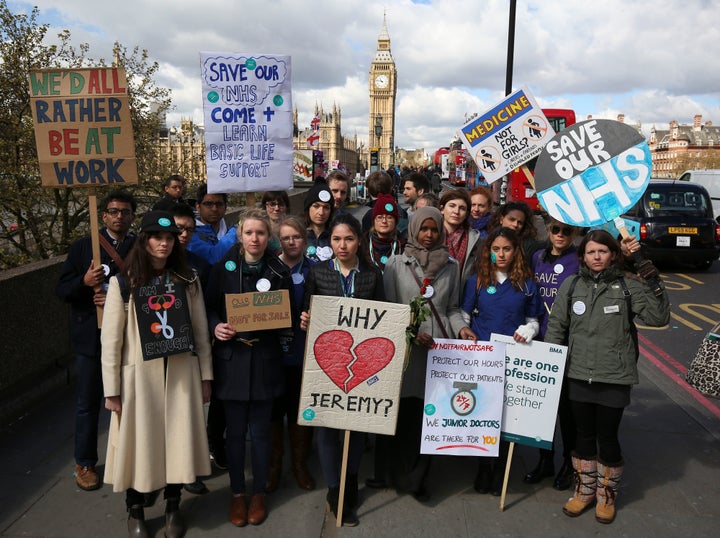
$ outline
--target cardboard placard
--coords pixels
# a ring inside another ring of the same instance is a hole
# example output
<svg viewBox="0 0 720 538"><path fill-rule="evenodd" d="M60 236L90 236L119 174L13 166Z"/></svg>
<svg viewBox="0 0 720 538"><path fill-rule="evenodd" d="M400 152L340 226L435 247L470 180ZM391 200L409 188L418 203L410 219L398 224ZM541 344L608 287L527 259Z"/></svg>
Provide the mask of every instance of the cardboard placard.
<svg viewBox="0 0 720 538"><path fill-rule="evenodd" d="M492 183L540 154L543 147L555 134L547 118L527 88L523 86L520 90L504 98L489 110L468 121L457 134L488 183Z"/></svg>
<svg viewBox="0 0 720 538"><path fill-rule="evenodd" d="M647 143L642 135L632 127L619 121L598 119L579 122L560 132L547 143L535 166L535 184L539 202L551 216L562 222L579 227L596 227L616 218L629 209L642 197L650 180L652 169L652 157Z"/></svg>
<svg viewBox="0 0 720 538"><path fill-rule="evenodd" d="M513 338L504 335L492 334L491 341L505 344L505 386L501 438L506 441L547 449L552 449L558 405L564 375L567 347L538 341L533 341L529 344L515 342Z"/></svg>
<svg viewBox="0 0 720 538"><path fill-rule="evenodd" d="M341 297L312 296L311 317L308 332L298 417L298 424L391 435L395 433L405 350L405 330L410 320L410 307L406 305Z"/></svg>
<svg viewBox="0 0 720 538"><path fill-rule="evenodd" d="M293 119L290 56L260 54L200 52L204 116L208 193L251 192L290 189L293 185Z"/></svg>
<svg viewBox="0 0 720 538"><path fill-rule="evenodd" d="M42 184L48 187L96 187L100 185L121 185L138 183L135 149L124 68L84 68L80 69L63 69L31 70L29 74L30 99Z"/></svg>
<svg viewBox="0 0 720 538"><path fill-rule="evenodd" d="M505 360L504 343L445 339L435 339L435 346L428 351L421 454L434 454L489 457L498 455L501 426Z"/></svg>
<svg viewBox="0 0 720 538"><path fill-rule="evenodd" d="M284 289L264 292L250 292L238 294L225 294L228 322L237 332L245 332L281 328L287 328L292 326L290 298L289 291Z"/></svg>

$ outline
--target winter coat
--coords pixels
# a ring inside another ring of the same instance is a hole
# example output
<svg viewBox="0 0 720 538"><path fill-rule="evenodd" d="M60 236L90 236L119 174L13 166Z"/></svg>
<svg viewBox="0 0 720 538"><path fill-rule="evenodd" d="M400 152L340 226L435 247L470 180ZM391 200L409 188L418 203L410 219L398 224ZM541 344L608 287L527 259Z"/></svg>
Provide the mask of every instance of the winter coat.
<svg viewBox="0 0 720 538"><path fill-rule="evenodd" d="M463 320L459 304L461 286L457 261L448 257L448 263L438 273L432 283L434 293L431 299L437 311L448 338L454 338L466 324ZM393 303L408 304L419 295L419 286L413 274L414 272L421 284L424 278L422 269L414 257L401 254L389 258L383 276L386 300ZM411 347L409 364L403 375L401 397L413 397L424 398L424 392L427 361L427 349L413 344ZM432 312L429 317L420 325L419 332L424 332L436 338L444 338L443 332Z"/></svg>
<svg viewBox="0 0 720 538"><path fill-rule="evenodd" d="M104 309L102 333L102 370L105 397L120 396L122 404L121 417L113 412L110 425L104 479L117 492L132 488L142 492L151 492L171 483L193 483L196 477L210 474L209 456L204 416L201 381L213 379L209 336L202 293L198 282L186 286L186 294L195 342L195 352L172 355L167 358L167 369L163 358L144 361L133 298L125 305L116 276L111 280Z"/></svg>
<svg viewBox="0 0 720 538"><path fill-rule="evenodd" d="M476 271L477 258L479 257L482 244L480 234L481 233L471 227L468 231L468 243L460 284L460 292L462 295L463 285Z"/></svg>
<svg viewBox="0 0 720 538"><path fill-rule="evenodd" d="M669 303L667 292L663 289L662 295L658 299L647 284L630 275L624 276L619 269L612 267L595 277L586 267L582 267L571 297L567 296L575 277L567 278L561 286L551 312L548 328L545 338L546 343L568 344L567 377L583 381L627 385L638 384L637 364L638 352L631 328L631 319L619 277L623 276L630 295L632 313L649 326L663 326L669 322Z"/></svg>
<svg viewBox="0 0 720 538"><path fill-rule="evenodd" d="M314 295L320 295L340 297L344 296L339 273L333 266L334 260L327 260L312 266L306 282L303 306L303 311L309 311L311 298ZM354 280L355 291L352 297L360 299L383 301L385 297L382 273L374 266L361 266Z"/></svg>
<svg viewBox="0 0 720 538"><path fill-rule="evenodd" d="M222 400L252 401L257 400L269 400L282 394L284 390L284 378L283 357L281 345L281 328L239 333L235 336L248 340L258 339L251 346L234 338L227 341L214 340L213 353L215 378L214 387L215 395ZM205 295L209 329L213 335L217 324L227 322L227 315L225 305L225 295L257 291L254 285L244 290L242 286L242 276L244 257L240 254L238 246L234 246L222 260L213 266L209 285ZM254 281L264 278L270 282L270 290L287 289L290 293L291 306L295 301L291 289L291 277L288 269L272 252L266 251L262 273L254 277Z"/></svg>

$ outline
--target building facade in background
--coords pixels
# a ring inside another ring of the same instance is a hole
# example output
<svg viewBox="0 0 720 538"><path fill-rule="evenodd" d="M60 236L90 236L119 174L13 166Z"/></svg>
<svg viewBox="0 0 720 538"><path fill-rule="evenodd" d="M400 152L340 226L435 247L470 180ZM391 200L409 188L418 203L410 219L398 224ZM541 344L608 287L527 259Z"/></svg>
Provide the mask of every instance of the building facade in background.
<svg viewBox="0 0 720 538"><path fill-rule="evenodd" d="M648 143L653 158L653 177L664 178L677 178L687 169L715 169L720 168L720 126L714 126L711 121L702 122L702 115L696 114L692 125L680 124L675 120L669 122L669 130L660 130L652 126Z"/></svg>
<svg viewBox="0 0 720 538"><path fill-rule="evenodd" d="M394 143L395 123L395 107L397 88L397 71L391 51L391 44L386 22L386 16L384 16L382 28L378 37L376 54L371 63L369 74L369 95L370 99L369 114L369 125L368 150L378 149L379 155L379 165L382 170L394 165L395 151Z"/></svg>

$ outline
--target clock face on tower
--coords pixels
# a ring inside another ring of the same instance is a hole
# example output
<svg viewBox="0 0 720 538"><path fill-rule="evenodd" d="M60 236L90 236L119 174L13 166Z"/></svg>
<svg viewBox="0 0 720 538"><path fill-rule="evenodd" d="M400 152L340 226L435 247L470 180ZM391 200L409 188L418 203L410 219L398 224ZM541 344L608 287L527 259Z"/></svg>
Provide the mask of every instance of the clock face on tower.
<svg viewBox="0 0 720 538"><path fill-rule="evenodd" d="M379 74L381 75L376 76L374 82L376 87L381 88L385 88L389 85L389 80L388 76L384 74Z"/></svg>

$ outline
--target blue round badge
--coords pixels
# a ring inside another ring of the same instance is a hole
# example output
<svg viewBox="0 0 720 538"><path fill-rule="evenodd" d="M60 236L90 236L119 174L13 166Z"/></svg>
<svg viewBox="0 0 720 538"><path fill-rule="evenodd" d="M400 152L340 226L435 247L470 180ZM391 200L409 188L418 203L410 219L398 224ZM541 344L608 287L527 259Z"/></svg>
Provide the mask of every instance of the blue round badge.
<svg viewBox="0 0 720 538"><path fill-rule="evenodd" d="M311 409L307 409L303 411L303 418L308 421L312 421L315 417L315 411Z"/></svg>
<svg viewBox="0 0 720 538"><path fill-rule="evenodd" d="M248 59L247 59L245 64L247 69L251 70L255 70L256 66L257 68L257 63L255 59L254 58L250 58Z"/></svg>
<svg viewBox="0 0 720 538"><path fill-rule="evenodd" d="M436 410L436 407L432 404L427 404L424 409L425 410L425 414L430 415L431 415L435 414Z"/></svg>
<svg viewBox="0 0 720 538"><path fill-rule="evenodd" d="M393 204L389 203L386 203L384 207L386 211L391 212L395 209L394 208Z"/></svg>
<svg viewBox="0 0 720 538"><path fill-rule="evenodd" d="M387 258L389 257L384 255L382 256L381 256L380 260L383 265L387 264L389 258Z"/></svg>
<svg viewBox="0 0 720 538"><path fill-rule="evenodd" d="M492 285L487 288L487 293L493 295L491 294L495 294L497 290L496 287Z"/></svg>
<svg viewBox="0 0 720 538"><path fill-rule="evenodd" d="M284 102L284 100L282 96L280 95L276 95L273 99L273 103L277 106L281 106Z"/></svg>
<svg viewBox="0 0 720 538"><path fill-rule="evenodd" d="M316 253L316 247L311 245L312 246L308 246L306 251L308 256L314 256Z"/></svg>
<svg viewBox="0 0 720 538"><path fill-rule="evenodd" d="M237 267L236 263L234 261L230 260L228 260L225 264L225 269L228 271L235 271Z"/></svg>
<svg viewBox="0 0 720 538"><path fill-rule="evenodd" d="M171 221L167 218L163 217L157 220L159 225L164 227L168 227L171 225Z"/></svg>

